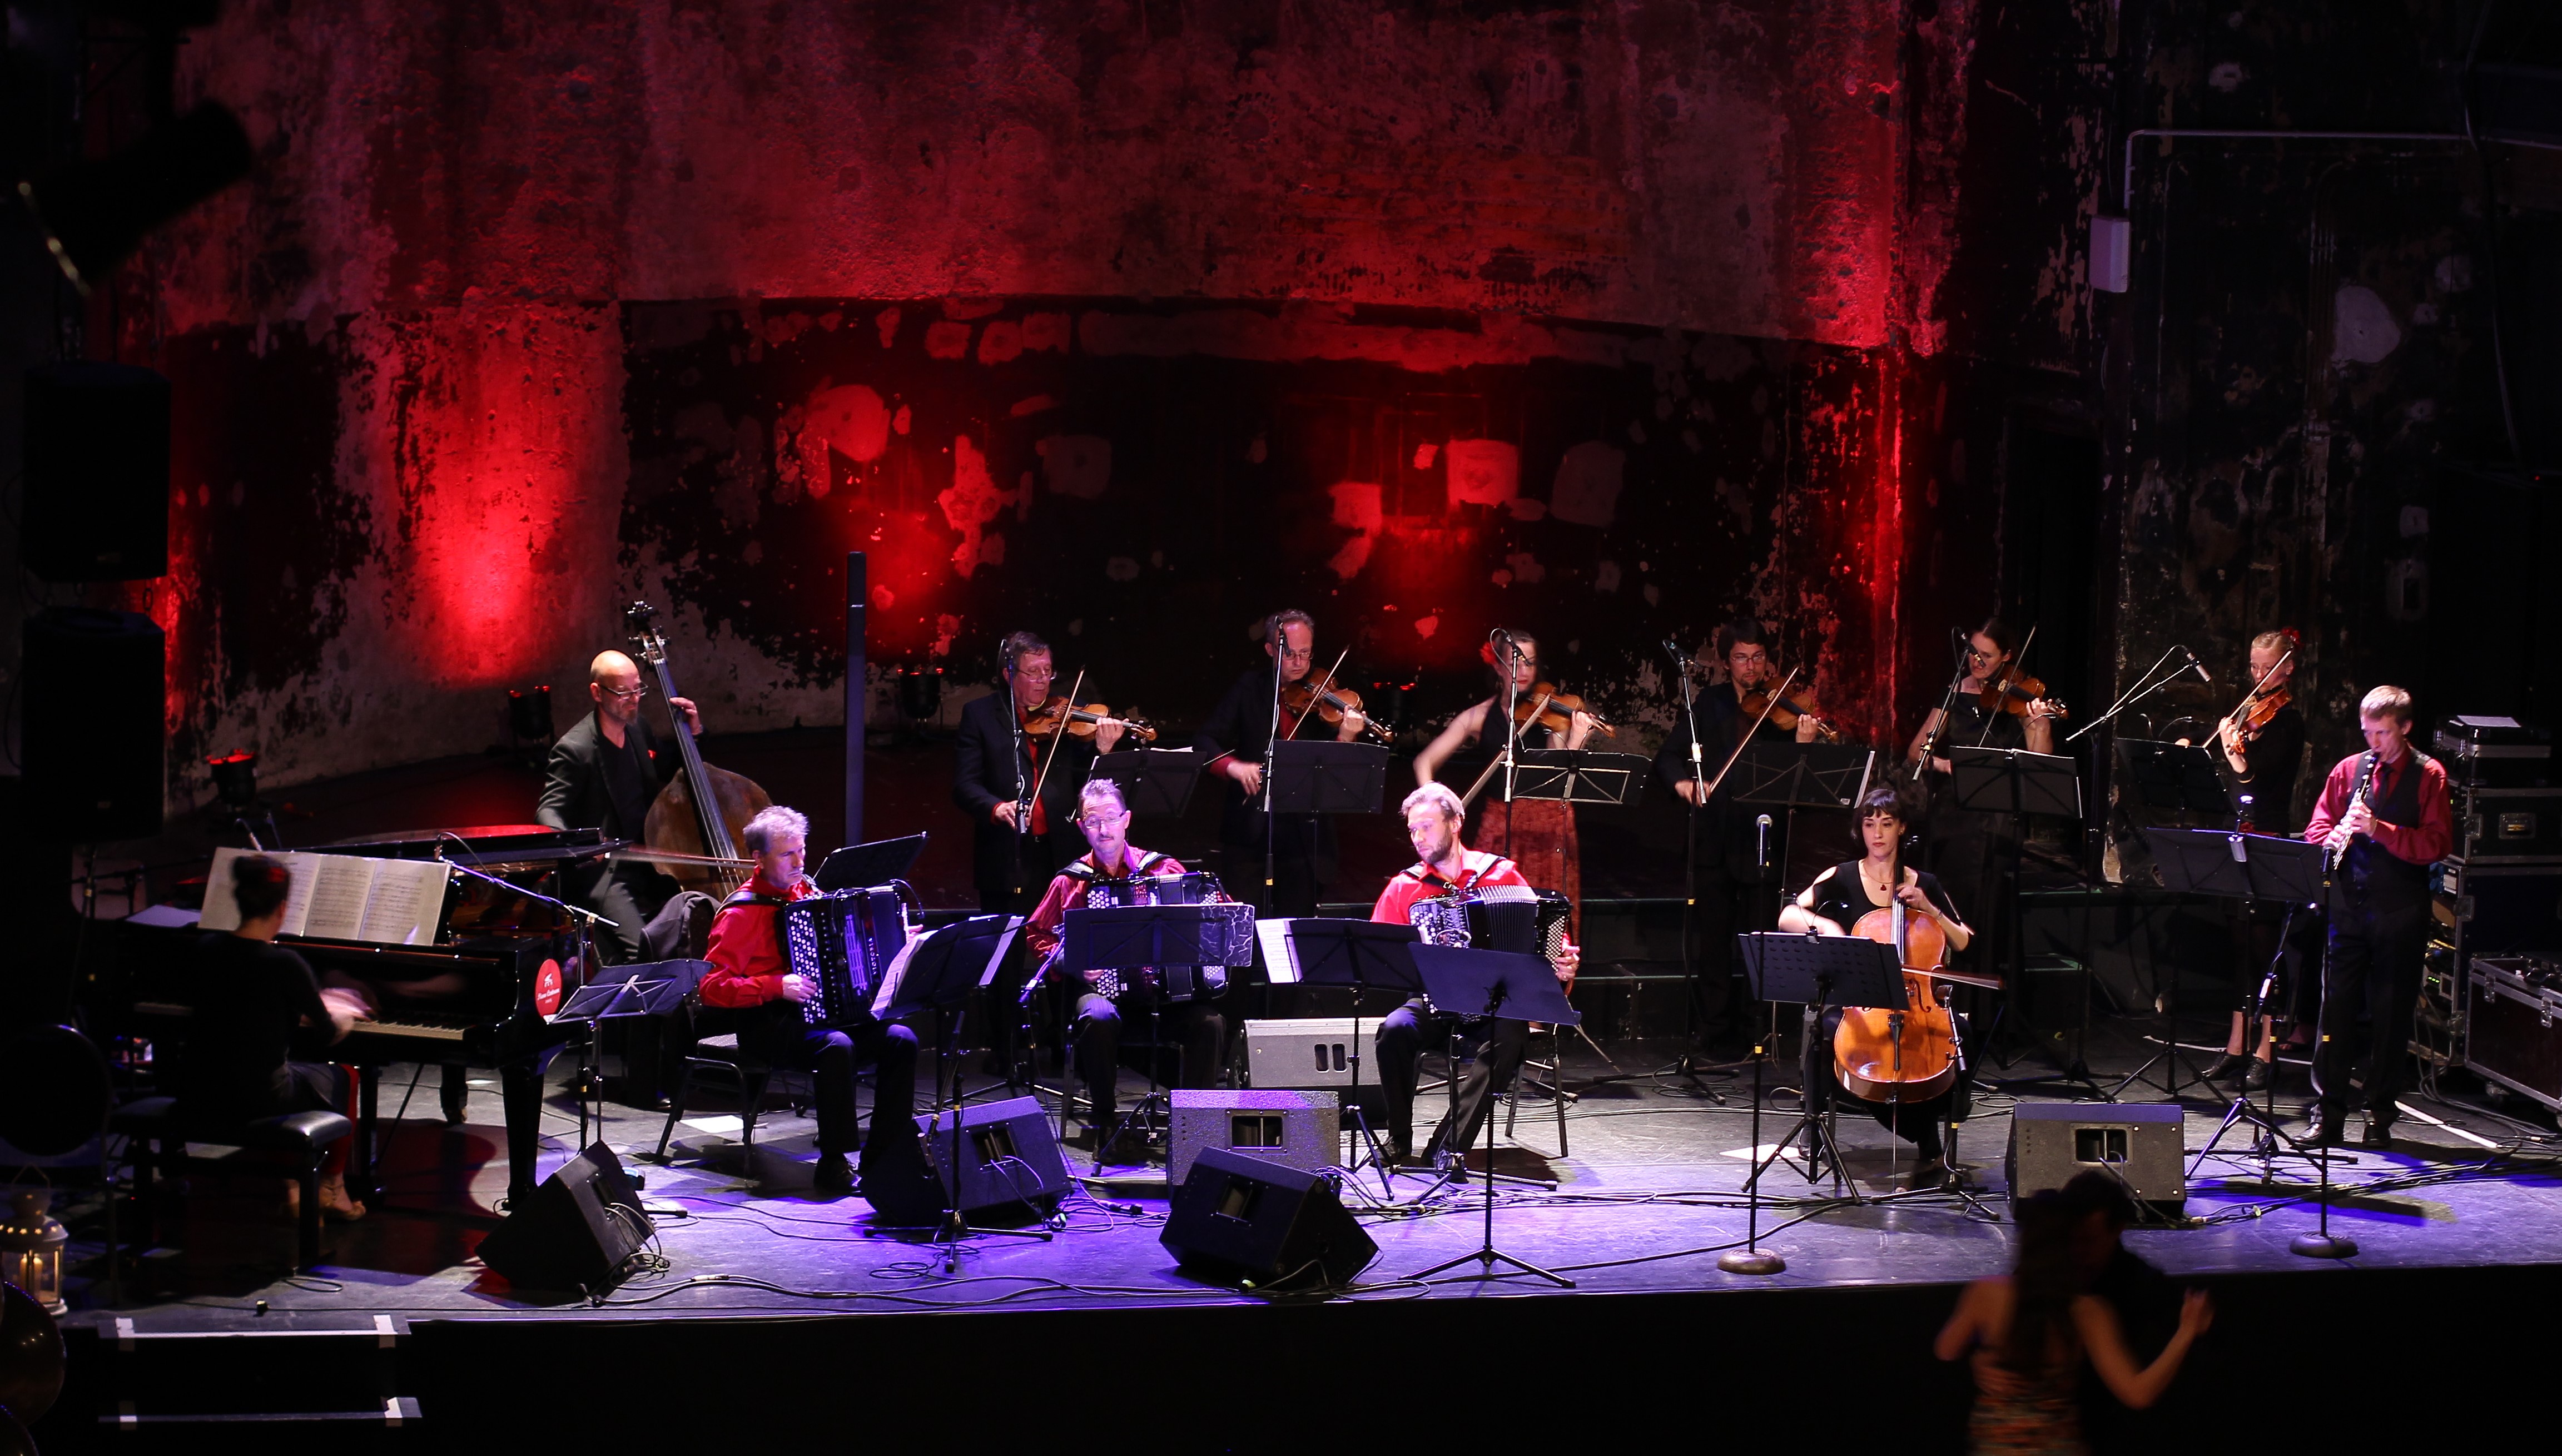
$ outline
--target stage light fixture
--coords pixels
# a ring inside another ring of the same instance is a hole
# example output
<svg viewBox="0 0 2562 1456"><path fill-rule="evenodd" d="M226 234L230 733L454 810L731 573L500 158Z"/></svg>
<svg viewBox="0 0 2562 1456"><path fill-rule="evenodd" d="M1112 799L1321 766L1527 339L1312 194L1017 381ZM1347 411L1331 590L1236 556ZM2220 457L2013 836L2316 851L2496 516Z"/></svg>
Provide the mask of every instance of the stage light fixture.
<svg viewBox="0 0 2562 1456"><path fill-rule="evenodd" d="M253 159L249 137L234 113L217 103L207 102L147 133L140 141L113 156L70 164L38 180L18 183L19 196L38 221L48 248L64 274L85 294L117 264L132 254L150 233L249 173Z"/></svg>
<svg viewBox="0 0 2562 1456"><path fill-rule="evenodd" d="M549 740L553 733L551 689L548 685L537 685L529 691L508 689L510 730L518 741Z"/></svg>
<svg viewBox="0 0 2562 1456"><path fill-rule="evenodd" d="M940 666L907 665L896 670L896 695L900 710L905 717L920 722L933 718L938 713L945 690L944 672Z"/></svg>
<svg viewBox="0 0 2562 1456"><path fill-rule="evenodd" d="M226 755L208 757L206 761L224 811L235 816L252 814L258 807L258 789L256 773L257 754L249 751L236 751Z"/></svg>

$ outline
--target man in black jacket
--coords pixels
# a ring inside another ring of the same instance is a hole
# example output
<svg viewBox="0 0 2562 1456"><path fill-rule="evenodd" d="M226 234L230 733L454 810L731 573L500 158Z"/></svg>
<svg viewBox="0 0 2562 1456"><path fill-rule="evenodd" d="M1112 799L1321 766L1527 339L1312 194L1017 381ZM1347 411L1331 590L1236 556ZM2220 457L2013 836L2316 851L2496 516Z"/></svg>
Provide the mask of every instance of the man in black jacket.
<svg viewBox="0 0 2562 1456"><path fill-rule="evenodd" d="M1269 818L1272 888L1264 891L1268 817L1262 812L1262 772L1273 735L1275 633L1280 637L1279 682L1293 685L1310 675L1315 647L1313 619L1305 612L1286 609L1259 626L1265 661L1242 672L1202 726L1194 741L1208 770L1229 780L1221 827L1222 877L1231 894L1256 904L1266 915L1311 917L1337 870L1337 842L1332 820L1323 815L1283 815ZM1321 721L1300 727L1299 738L1355 741L1367 723L1360 711L1349 711L1337 725Z"/></svg>
<svg viewBox="0 0 2562 1456"><path fill-rule="evenodd" d="M1034 735L1016 731L1022 715L1046 702L1056 674L1049 645L1030 632L1015 632L1001 642L999 692L970 701L961 714L953 798L974 825L974 876L984 912L1027 915L1060 868L1085 852L1086 842L1074 823L1078 797L1097 754L1113 751L1123 731L1117 724L1097 724L1091 741L1070 734Z"/></svg>
<svg viewBox="0 0 2562 1456"><path fill-rule="evenodd" d="M638 842L643 838L647 810L681 763L675 750L658 744L642 716L642 679L638 665L622 651L606 650L591 662L590 691L597 708L558 739L549 758L547 778L536 813L537 821L556 829L601 827L608 836ZM685 949L694 917L707 929L712 906L704 896L677 899L676 883L647 864L627 862L615 865L585 867L564 875L565 897L585 905L615 925L598 933L598 950L615 963L672 959ZM669 702L697 737L702 732L698 709L691 700L676 697Z"/></svg>

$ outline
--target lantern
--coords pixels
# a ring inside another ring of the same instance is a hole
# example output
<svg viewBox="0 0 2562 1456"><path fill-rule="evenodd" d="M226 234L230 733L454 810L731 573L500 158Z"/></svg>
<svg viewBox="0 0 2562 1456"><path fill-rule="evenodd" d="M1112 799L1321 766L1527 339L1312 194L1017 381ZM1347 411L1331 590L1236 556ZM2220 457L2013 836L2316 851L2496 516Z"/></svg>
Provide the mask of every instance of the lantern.
<svg viewBox="0 0 2562 1456"><path fill-rule="evenodd" d="M0 1273L54 1315L69 1312L63 1293L64 1250L70 1238L64 1225L49 1214L50 1190L38 1189L16 1193L14 1214L0 1222Z"/></svg>

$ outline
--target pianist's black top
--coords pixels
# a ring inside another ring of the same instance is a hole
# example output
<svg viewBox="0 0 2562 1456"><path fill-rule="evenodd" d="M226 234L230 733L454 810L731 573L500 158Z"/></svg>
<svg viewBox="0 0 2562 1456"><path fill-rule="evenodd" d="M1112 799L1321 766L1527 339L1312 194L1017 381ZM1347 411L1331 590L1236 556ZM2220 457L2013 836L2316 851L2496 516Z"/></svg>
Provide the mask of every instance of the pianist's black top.
<svg viewBox="0 0 2562 1456"><path fill-rule="evenodd" d="M291 949L227 933L210 933L198 940L189 1018L177 1080L179 1103L192 1120L241 1121L294 1110L287 1059L303 1017L317 1030L304 1034L318 1041L328 1040L330 1019L309 965Z"/></svg>

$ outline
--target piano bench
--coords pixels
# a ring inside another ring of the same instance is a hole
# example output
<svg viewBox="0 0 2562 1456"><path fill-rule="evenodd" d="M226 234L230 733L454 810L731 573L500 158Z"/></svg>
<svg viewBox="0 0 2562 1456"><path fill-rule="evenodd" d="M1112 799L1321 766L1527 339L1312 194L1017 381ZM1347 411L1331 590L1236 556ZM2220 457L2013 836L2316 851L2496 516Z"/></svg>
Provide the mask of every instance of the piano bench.
<svg viewBox="0 0 2562 1456"><path fill-rule="evenodd" d="M243 1170L232 1159L189 1155L190 1140L280 1157L300 1187L296 1271L308 1269L318 1261L320 1219L317 1173L326 1147L354 1133L352 1121L340 1113L325 1111L297 1112L236 1124L204 1123L182 1117L172 1097L158 1096L135 1099L109 1115L109 1131L128 1138L128 1158L135 1172L136 1203L146 1207L153 1174L173 1175L189 1172L228 1173Z"/></svg>

